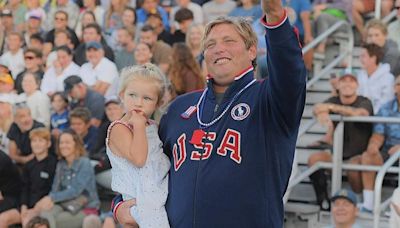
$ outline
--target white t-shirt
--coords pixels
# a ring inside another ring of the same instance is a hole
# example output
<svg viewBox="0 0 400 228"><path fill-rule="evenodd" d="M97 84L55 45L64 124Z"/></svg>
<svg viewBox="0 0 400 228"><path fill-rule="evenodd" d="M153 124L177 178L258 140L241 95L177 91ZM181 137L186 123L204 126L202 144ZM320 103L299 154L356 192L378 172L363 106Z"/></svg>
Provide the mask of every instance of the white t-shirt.
<svg viewBox="0 0 400 228"><path fill-rule="evenodd" d="M5 52L0 58L0 62L4 63L7 65L10 70L12 74L14 79L15 79L18 74L22 72L25 68L24 55L23 50L20 48L17 53L13 55L10 51Z"/></svg>
<svg viewBox="0 0 400 228"><path fill-rule="evenodd" d="M85 84L89 86L94 86L98 80L106 83L110 84L104 96L106 97L115 96L117 93L117 89L114 85L116 80L117 82L119 77L118 72L116 65L107 58L103 57L97 65L93 67L92 63L88 62L81 66L80 74L79 74Z"/></svg>
<svg viewBox="0 0 400 228"><path fill-rule="evenodd" d="M42 80L40 90L45 94L51 93L59 91L64 91L64 81L68 76L75 75L79 76L80 71L80 67L72 61L63 71L60 75L57 75L56 72L55 68L53 66L48 69L45 73Z"/></svg>

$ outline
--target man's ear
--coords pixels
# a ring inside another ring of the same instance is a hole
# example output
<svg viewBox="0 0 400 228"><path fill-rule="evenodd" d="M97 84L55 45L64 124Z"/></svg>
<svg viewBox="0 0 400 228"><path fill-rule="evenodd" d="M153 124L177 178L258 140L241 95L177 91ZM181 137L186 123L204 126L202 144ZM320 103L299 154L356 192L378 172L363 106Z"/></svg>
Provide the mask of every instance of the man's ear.
<svg viewBox="0 0 400 228"><path fill-rule="evenodd" d="M249 58L253 61L257 56L257 47L255 45L251 46L248 50Z"/></svg>

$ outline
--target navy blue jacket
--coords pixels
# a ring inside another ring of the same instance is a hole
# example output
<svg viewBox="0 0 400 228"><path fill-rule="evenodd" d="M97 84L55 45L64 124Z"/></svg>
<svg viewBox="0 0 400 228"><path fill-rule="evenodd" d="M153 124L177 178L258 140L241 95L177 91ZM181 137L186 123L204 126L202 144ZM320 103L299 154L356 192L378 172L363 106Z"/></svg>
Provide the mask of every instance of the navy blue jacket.
<svg viewBox="0 0 400 228"><path fill-rule="evenodd" d="M297 136L305 100L306 71L304 65L297 35L287 20L275 29L267 29L268 69L270 74L268 79L254 83L239 96L221 119L213 125L203 130L208 133L203 146L195 146L189 142L195 129L200 127L195 113L186 119L181 116L189 107L197 104L202 92L195 92L178 97L171 105L168 111L162 118L159 131L160 137L164 144L164 150L171 158L171 165L169 188L169 196L166 207L170 223L172 228L205 227L209 228L218 227L258 227L281 228L283 224L283 207L282 198L285 192L291 171ZM243 74L239 75L226 91L222 102L215 113L216 101L212 89L213 79L209 80L205 102L200 107L201 121L209 122L221 113L236 94L255 77L250 66Z"/></svg>

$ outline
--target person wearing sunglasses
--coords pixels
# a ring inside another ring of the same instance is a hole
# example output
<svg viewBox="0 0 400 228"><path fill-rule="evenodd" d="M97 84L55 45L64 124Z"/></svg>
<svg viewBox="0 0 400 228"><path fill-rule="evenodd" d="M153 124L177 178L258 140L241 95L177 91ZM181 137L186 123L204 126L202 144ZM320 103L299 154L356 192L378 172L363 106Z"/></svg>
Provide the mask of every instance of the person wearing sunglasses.
<svg viewBox="0 0 400 228"><path fill-rule="evenodd" d="M29 72L30 73L32 73L41 80L42 79L44 74L42 66L42 52L39 50L31 48L29 48L24 51L24 57L25 69L20 73L16 76L15 83L15 89L19 95L23 92L22 85L22 80L25 74Z"/></svg>

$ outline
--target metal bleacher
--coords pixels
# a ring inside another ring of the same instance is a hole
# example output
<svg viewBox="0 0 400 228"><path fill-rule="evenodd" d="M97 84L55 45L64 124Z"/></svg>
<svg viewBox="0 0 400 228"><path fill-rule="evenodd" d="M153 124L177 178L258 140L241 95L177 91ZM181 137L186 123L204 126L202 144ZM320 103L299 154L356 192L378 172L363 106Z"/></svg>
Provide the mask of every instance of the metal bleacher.
<svg viewBox="0 0 400 228"><path fill-rule="evenodd" d="M349 28L346 33L335 31L344 24L337 24L331 28L303 49L304 53L316 46L322 40L326 38L332 39L335 45L328 46L324 62L314 60L314 68L308 81L307 86L307 91L306 104L302 119L296 150L296 156L295 160L297 164L291 179L295 176L308 170L307 163L308 157L314 153L320 151L320 149L310 149L306 147L321 138L327 130L318 124L314 118L312 112L313 105L323 101L330 97L331 87L329 80L332 73L339 75L345 69L341 66L343 61L348 62L347 70L352 69L356 70L361 68L359 57L361 48L354 46L354 39L353 30L350 25L346 24ZM294 185L289 184L289 200L285 207L285 227L290 228L294 227L299 228L318 228L330 224L330 212L321 212L315 204L316 200L313 188L309 179L306 177ZM388 217L383 209L387 210L387 205L385 207L380 206L375 219L379 221L374 221L374 216L359 216L358 221L362 226L367 228L371 227L388 227ZM388 204L391 195L394 189L394 186L383 186L381 197ZM332 169L333 164L323 164ZM348 186L348 183L344 181L342 186ZM382 19L387 22L390 18ZM388 16L393 18L393 15Z"/></svg>

